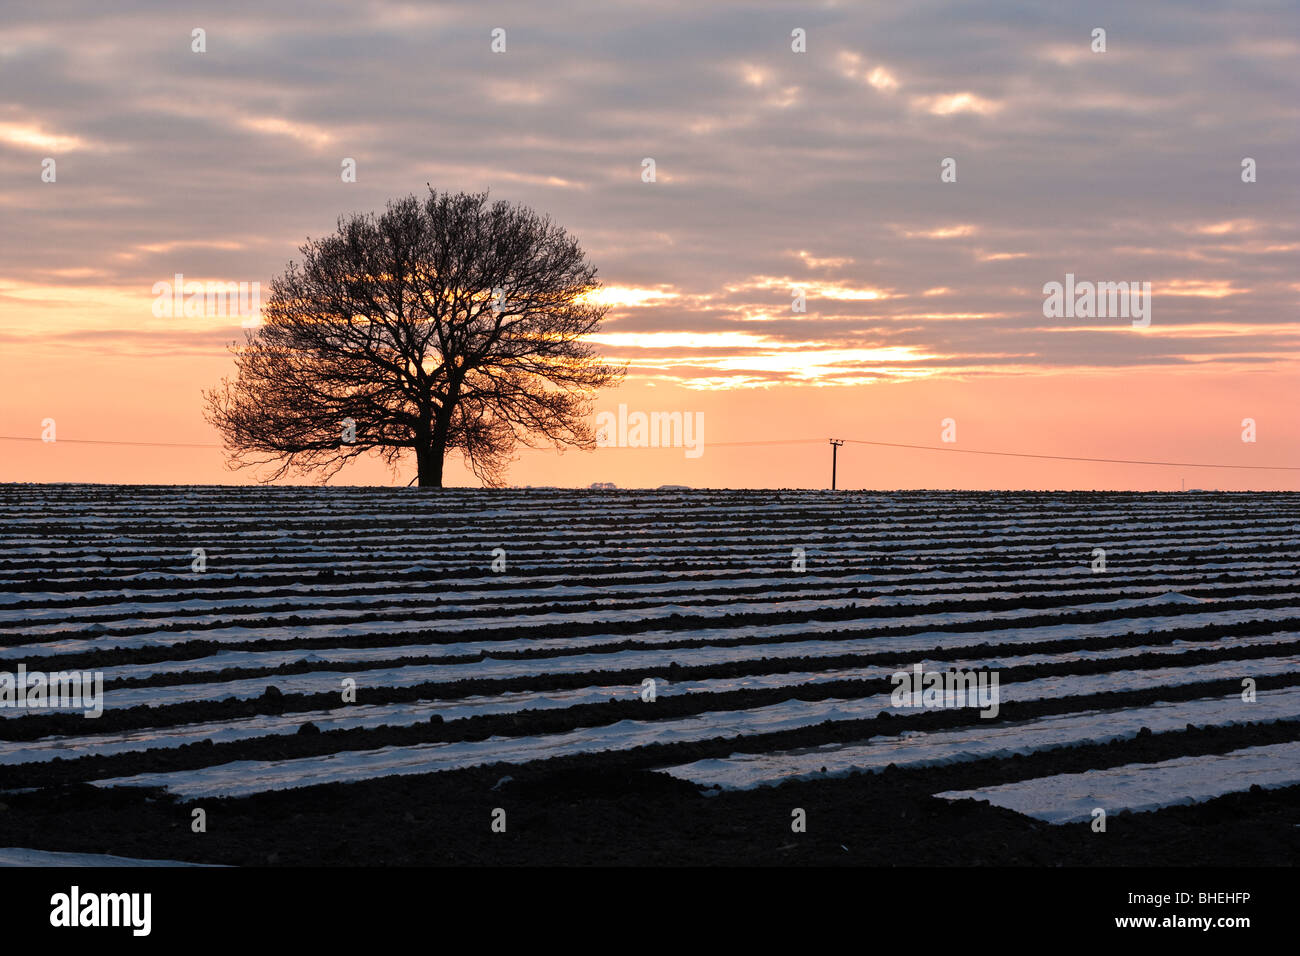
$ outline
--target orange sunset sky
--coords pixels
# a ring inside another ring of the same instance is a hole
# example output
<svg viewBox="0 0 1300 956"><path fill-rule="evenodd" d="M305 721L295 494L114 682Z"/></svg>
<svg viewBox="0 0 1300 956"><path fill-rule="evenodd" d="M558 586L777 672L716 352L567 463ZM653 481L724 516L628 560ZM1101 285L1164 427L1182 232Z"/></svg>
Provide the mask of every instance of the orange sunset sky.
<svg viewBox="0 0 1300 956"><path fill-rule="evenodd" d="M610 315L597 340L606 356L630 367L623 387L600 394L593 408L702 413L705 452L694 459L675 449L525 450L508 475L514 485L826 487L832 437L939 446L942 420L956 420L956 449L1300 468L1296 391L1300 351L1296 8L1289 4L1103 3L1068 12L1031 4L503 4L481 7L342 2L309 12L236 2L218 7L72 4L81 14L5 10L0 36L0 436L0 467L0 481L255 482L257 471L227 471L220 447L203 419L200 392L234 371L227 344L243 336L238 317L154 317L154 283L172 280L270 283L307 237L328 234L341 214L382 210L386 200L426 189L480 190L539 209L577 236L600 271ZM846 445L838 458L842 488L1298 489L1300 472L1062 462ZM1151 283L1150 327L1117 317L1043 317L1044 286L1072 274L1081 280ZM369 462L348 466L334 482L406 484L415 474ZM805 437L815 445L734 446L725 443ZM452 458L448 484L478 484ZM56 420L58 441L39 442L45 418ZM505 53L489 48L495 27L508 31ZM1094 27L1107 29L1106 52L1091 50ZM792 29L806 31L806 53L791 50ZM356 160L356 183L339 176L345 158ZM955 159L956 181L941 181L943 159ZM806 313L790 310L794 289L805 293ZM192 50L193 28L205 30L206 51ZM643 158L655 159L655 182L643 181ZM1242 441L1244 418L1254 420L1256 441Z"/></svg>

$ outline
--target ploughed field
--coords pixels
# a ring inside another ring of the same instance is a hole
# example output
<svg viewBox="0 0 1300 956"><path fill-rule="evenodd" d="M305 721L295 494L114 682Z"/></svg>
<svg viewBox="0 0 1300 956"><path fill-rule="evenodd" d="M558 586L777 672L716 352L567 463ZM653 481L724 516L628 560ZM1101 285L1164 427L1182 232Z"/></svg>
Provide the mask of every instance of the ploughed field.
<svg viewBox="0 0 1300 956"><path fill-rule="evenodd" d="M1026 864L1293 863L1300 851L1300 495L1280 494L468 490L0 485L0 672L102 674L102 716L87 719L81 708L0 707L0 846L230 864L675 863ZM930 671L997 676L997 706L904 706L891 674Z"/></svg>

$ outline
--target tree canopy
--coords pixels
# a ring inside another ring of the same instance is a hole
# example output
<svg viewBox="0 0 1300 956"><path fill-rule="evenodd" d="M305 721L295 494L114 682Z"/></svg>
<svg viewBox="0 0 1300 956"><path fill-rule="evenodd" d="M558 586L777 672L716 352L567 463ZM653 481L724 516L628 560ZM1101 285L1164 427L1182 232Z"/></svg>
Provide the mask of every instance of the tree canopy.
<svg viewBox="0 0 1300 956"><path fill-rule="evenodd" d="M431 188L423 202L414 195L391 202L383 214L341 217L335 234L303 244L301 258L272 280L259 326L247 331L244 344L234 347L236 374L205 394L207 419L221 431L233 467L274 465L266 481L293 472L331 478L349 459L376 453L396 471L413 455L420 486L441 487L446 453L456 450L484 484L500 485L517 445L592 448L596 439L586 421L596 390L621 382L624 369L603 363L586 337L598 329L607 310L594 299L600 284L579 243L547 218L526 207L488 199L488 194L441 193Z"/></svg>

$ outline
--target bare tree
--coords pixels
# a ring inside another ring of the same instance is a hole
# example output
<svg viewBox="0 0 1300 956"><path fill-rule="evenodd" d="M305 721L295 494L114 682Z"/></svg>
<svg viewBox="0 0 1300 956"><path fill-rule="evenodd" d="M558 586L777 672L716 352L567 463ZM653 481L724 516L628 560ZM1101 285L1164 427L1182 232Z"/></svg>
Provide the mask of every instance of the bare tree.
<svg viewBox="0 0 1300 956"><path fill-rule="evenodd" d="M606 310L591 298L600 285L579 244L562 229L530 209L475 194L439 193L433 189L423 203L413 195L390 203L383 214L340 218L337 233L301 246L302 261L272 280L261 326L247 332L245 344L234 348L237 375L206 394L206 418L222 432L232 467L275 464L268 482L293 471L332 477L348 460L366 453L376 453L395 470L404 457L414 454L420 486L441 487L446 452L457 450L484 484L499 485L517 444L592 447L595 439L585 420L596 389L618 384L625 370L602 363L585 337L599 327Z"/></svg>

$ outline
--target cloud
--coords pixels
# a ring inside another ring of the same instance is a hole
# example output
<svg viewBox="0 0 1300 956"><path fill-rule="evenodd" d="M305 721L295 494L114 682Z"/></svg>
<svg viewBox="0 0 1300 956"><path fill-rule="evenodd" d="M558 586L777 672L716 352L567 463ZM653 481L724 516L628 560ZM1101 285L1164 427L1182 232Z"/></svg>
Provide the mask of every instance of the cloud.
<svg viewBox="0 0 1300 956"><path fill-rule="evenodd" d="M601 272L609 347L627 350L647 378L701 386L857 383L919 375L984 376L1088 369L1287 364L1296 351L1294 258L1300 242L1293 191L1300 164L1294 145L1294 13L1281 5L1240 10L1153 0L1137 19L1120 0L1101 0L1089 15L1108 26L1108 53L1096 55L1075 15L1040 4L759 5L748 10L674 1L656 9L610 4L595 18L584 7L511 2L494 7L491 23L473 6L327 1L312 9L234 2L207 16L208 53L190 53L189 26L141 1L110 5L73 0L56 17L37 6L10 13L0 48L0 297L6 334L93 331L98 347L145 351L159 347L140 327L151 284L178 273L269 283L307 237L328 234L341 214L381 210L388 200L426 188L481 190L538 208L575 234ZM1157 301L1150 335L1089 320L1044 324L1041 287L1069 273L1095 281L1151 281ZM809 32L807 53L789 50L794 17ZM58 182L40 182L40 158L58 159ZM507 29L507 53L491 53L489 29ZM1240 160L1258 160L1258 182L1241 182ZM357 159L357 182L340 180L342 158ZM957 182L940 181L942 159L956 159ZM641 181L641 160L656 159L656 183ZM792 289L804 290L807 313L791 312ZM181 336L189 350L223 343Z"/></svg>
<svg viewBox="0 0 1300 956"><path fill-rule="evenodd" d="M914 107L925 111L933 115L944 117L964 113L972 113L982 116L995 114L1002 108L1002 104L967 91L954 93L915 97L912 102Z"/></svg>
<svg viewBox="0 0 1300 956"><path fill-rule="evenodd" d="M39 124L31 123L0 122L0 141L13 148L43 151L49 153L65 153L86 149L88 144L81 137L50 132Z"/></svg>

